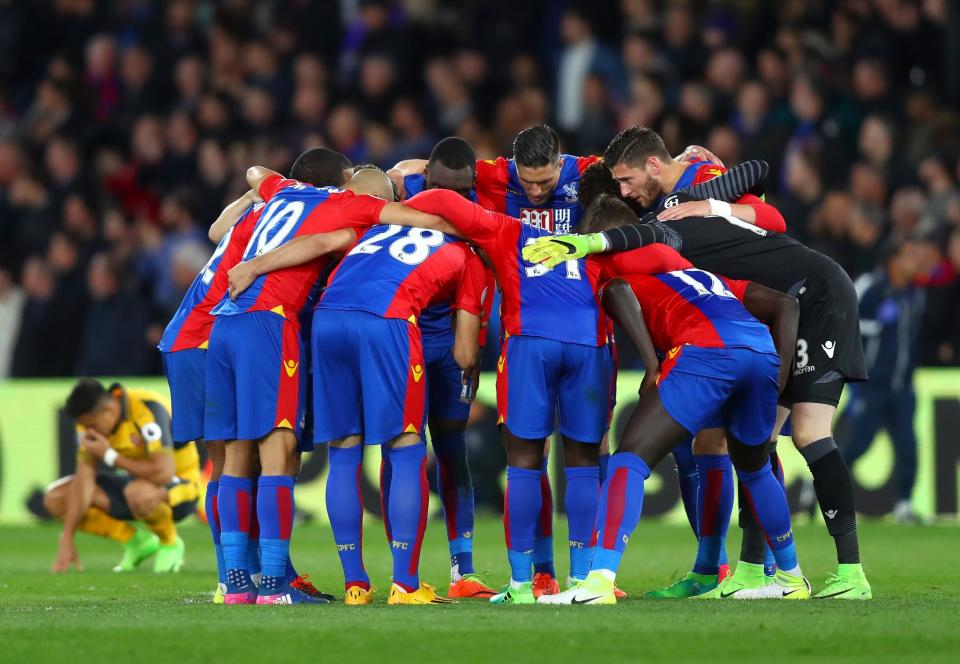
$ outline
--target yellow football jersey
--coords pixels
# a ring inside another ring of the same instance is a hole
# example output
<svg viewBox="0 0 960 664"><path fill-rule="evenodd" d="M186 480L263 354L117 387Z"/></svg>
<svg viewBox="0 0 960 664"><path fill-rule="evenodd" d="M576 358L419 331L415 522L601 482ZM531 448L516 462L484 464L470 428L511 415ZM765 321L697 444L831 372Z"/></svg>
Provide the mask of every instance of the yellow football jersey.
<svg viewBox="0 0 960 664"><path fill-rule="evenodd" d="M125 388L119 384L112 384L108 390L112 397L120 398L121 410L120 422L108 438L111 446L121 456L133 459L146 459L158 452L173 453L176 476L185 480L199 482L201 477L199 457L194 441L176 448L172 441L170 407L169 400L156 392L134 388ZM78 459L87 460L92 457L81 446L78 453ZM77 424L78 443L82 439L86 428Z"/></svg>

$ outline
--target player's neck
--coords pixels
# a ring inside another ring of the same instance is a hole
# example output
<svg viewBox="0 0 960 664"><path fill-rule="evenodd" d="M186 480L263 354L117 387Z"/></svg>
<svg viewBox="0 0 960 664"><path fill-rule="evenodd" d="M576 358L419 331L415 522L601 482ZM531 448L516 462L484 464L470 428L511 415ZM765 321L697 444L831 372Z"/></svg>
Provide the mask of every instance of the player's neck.
<svg viewBox="0 0 960 664"><path fill-rule="evenodd" d="M661 193L666 194L672 193L683 174L688 164L672 159L663 163L660 180L661 184Z"/></svg>

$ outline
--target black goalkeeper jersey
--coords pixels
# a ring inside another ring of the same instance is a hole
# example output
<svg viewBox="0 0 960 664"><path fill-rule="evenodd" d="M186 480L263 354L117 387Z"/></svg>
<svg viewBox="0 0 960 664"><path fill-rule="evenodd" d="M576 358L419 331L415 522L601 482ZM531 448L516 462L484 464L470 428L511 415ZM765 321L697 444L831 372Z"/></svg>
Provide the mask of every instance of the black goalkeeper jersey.
<svg viewBox="0 0 960 664"><path fill-rule="evenodd" d="M796 296L806 280L815 273L820 273L826 278L842 269L831 259L780 233L765 230L743 221L721 217L691 217L680 220L639 222L605 231L611 251L625 251L657 243L665 244L673 248L697 267L729 278L753 281L781 292ZM651 213L643 219L655 219L656 213Z"/></svg>

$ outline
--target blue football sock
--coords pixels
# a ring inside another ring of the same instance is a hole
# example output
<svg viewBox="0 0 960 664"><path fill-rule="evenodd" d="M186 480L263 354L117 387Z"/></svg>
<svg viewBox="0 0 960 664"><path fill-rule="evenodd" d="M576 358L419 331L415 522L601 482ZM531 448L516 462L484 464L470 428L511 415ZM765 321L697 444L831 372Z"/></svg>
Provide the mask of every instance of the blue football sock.
<svg viewBox="0 0 960 664"><path fill-rule="evenodd" d="M770 442L773 452L771 452L771 468L778 481L786 492L785 483L785 477L783 472L783 468L776 451L776 438ZM764 572L766 576L774 576L776 569L776 560L769 544L765 544L764 557ZM789 424L789 418L787 423Z"/></svg>
<svg viewBox="0 0 960 664"><path fill-rule="evenodd" d="M728 455L703 455L697 454L695 460L699 479L698 502L698 527L699 537L697 557L693 569L694 573L710 575L718 574L726 539L732 509L734 489L732 464Z"/></svg>
<svg viewBox="0 0 960 664"><path fill-rule="evenodd" d="M797 566L797 555L791 526L790 515L785 492L771 470L768 462L762 469L752 472L737 471L738 480L743 484L748 501L757 523L763 531L775 557L777 566L784 570L791 570Z"/></svg>
<svg viewBox="0 0 960 664"><path fill-rule="evenodd" d="M294 478L286 475L261 476L258 482L257 503L257 513L260 526L260 545L261 567L263 577L274 577L286 581L294 512Z"/></svg>
<svg viewBox="0 0 960 664"><path fill-rule="evenodd" d="M596 520L599 502L599 466L589 466L585 467L565 467L566 489L565 498L569 535L570 565L570 576L577 579L585 579L589 572L594 553Z"/></svg>
<svg viewBox="0 0 960 664"><path fill-rule="evenodd" d="M698 514L698 495L699 477L692 446L692 437L673 448L672 453L675 463L681 499L687 518L695 537L699 537L698 526L699 521Z"/></svg>
<svg viewBox="0 0 960 664"><path fill-rule="evenodd" d="M218 502L219 480L210 480L207 485L205 499L205 513L215 549L218 575L218 583L226 583L226 569L224 561L221 542L220 521L218 510Z"/></svg>
<svg viewBox="0 0 960 664"><path fill-rule="evenodd" d="M472 549L474 525L474 490L467 460L465 431L457 431L448 434L433 436L432 443L437 459L438 489L444 513L452 567L458 575L470 574L474 573Z"/></svg>
<svg viewBox="0 0 960 664"><path fill-rule="evenodd" d="M411 446L391 448L387 451L392 467L392 475L389 506L389 513L392 537L391 546L393 557L393 581L409 592L415 591L420 587L419 572L419 560L426 523L429 493L426 475L426 444L422 442Z"/></svg>
<svg viewBox="0 0 960 664"><path fill-rule="evenodd" d="M362 529L363 507L360 492L359 478L363 457L363 446L357 446L345 448L329 447L329 471L325 494L328 513L338 553L344 573L345 588L356 584L369 590L370 582L363 563L362 548Z"/></svg>
<svg viewBox="0 0 960 664"><path fill-rule="evenodd" d="M386 536L388 542L392 540L389 517L389 502L390 488L392 476L392 467L385 448L381 449L380 482L380 494L381 514L383 519Z"/></svg>
<svg viewBox="0 0 960 664"><path fill-rule="evenodd" d="M548 471L548 460L545 458L542 464L540 480L541 498L539 514L537 518L535 534L533 558L534 572L548 574L556 578L552 529L553 521L553 504L552 487L550 483Z"/></svg>
<svg viewBox="0 0 960 664"><path fill-rule="evenodd" d="M609 461L610 457L609 453L605 454L600 454L598 459L599 463L599 483L601 486L606 479Z"/></svg>
<svg viewBox="0 0 960 664"><path fill-rule="evenodd" d="M531 570L534 560L534 548L537 525L541 512L542 492L541 481L542 471L508 466L504 521L506 542L511 570L511 578L518 582L528 582L532 580Z"/></svg>
<svg viewBox="0 0 960 664"><path fill-rule="evenodd" d="M641 458L631 453L621 452L612 455L609 467L609 475L602 488L597 522L598 534L597 546L591 569L617 571L629 537L638 524L641 514L644 491L644 483L650 474L650 469Z"/></svg>
<svg viewBox="0 0 960 664"><path fill-rule="evenodd" d="M238 579L248 578L248 545L252 513L252 496L254 480L250 478L244 478L222 475L220 481L217 501L221 530L220 539L228 580L236 584Z"/></svg>

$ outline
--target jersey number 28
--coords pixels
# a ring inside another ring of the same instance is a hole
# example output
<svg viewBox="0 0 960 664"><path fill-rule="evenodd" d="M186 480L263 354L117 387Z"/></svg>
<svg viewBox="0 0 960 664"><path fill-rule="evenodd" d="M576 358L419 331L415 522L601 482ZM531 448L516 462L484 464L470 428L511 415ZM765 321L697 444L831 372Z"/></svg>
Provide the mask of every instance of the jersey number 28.
<svg viewBox="0 0 960 664"><path fill-rule="evenodd" d="M390 225L384 230L371 236L357 244L347 255L374 254L383 249L384 241L405 231L407 232L392 241L387 248L387 253L395 259L407 265L418 265L429 257L431 249L438 247L444 242L444 235L440 231L394 225Z"/></svg>

